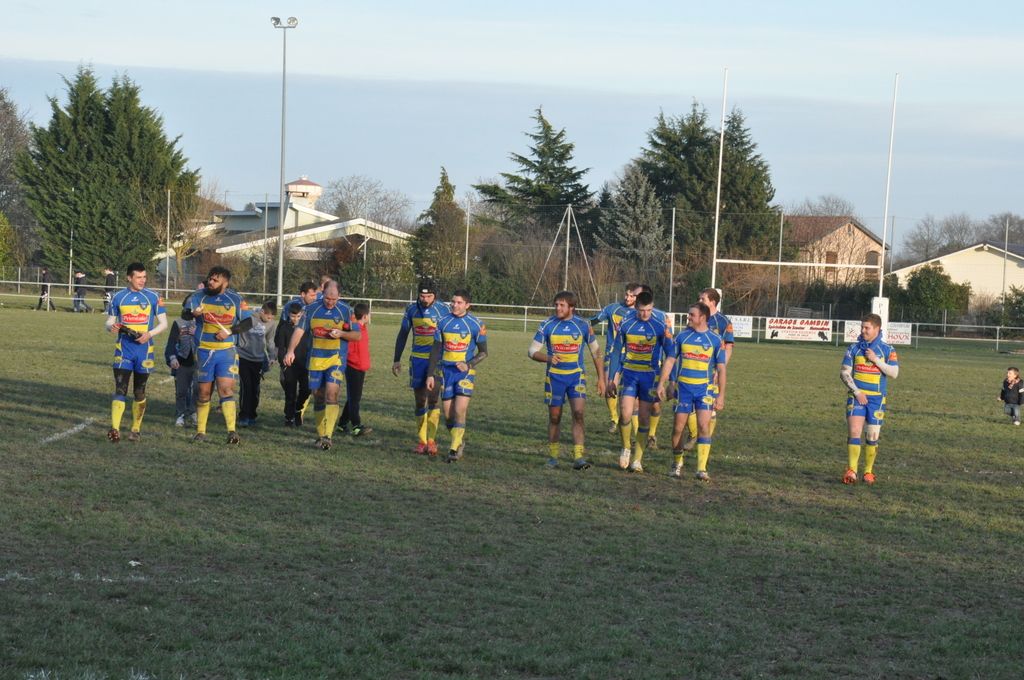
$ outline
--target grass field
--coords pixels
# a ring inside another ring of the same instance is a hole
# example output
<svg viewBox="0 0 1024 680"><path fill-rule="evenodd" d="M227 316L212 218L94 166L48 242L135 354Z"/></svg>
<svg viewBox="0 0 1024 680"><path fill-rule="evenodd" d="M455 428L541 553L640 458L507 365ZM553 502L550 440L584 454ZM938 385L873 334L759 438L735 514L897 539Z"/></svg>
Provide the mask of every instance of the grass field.
<svg viewBox="0 0 1024 680"><path fill-rule="evenodd" d="M1024 672L1024 492L1024 432L1005 421L995 395L1010 358L982 350L905 350L872 487L839 484L845 464L844 395L837 376L841 353L833 347L739 344L730 367L727 405L711 455L711 485L687 479L670 480L668 447L647 454L643 476L619 472L602 402L589 405L588 451L596 466L588 471L545 470L545 410L541 401L542 367L526 359L527 333L494 330L469 415L466 459L453 465L413 455L412 392L388 371L396 326L382 320L372 327L373 361L363 408L371 437L340 440L328 454L311 448L312 436L282 428L276 370L265 385L260 427L242 431L242 447L225 449L220 414L211 415L212 444L197 446L173 423L173 386L164 370L153 377L142 443L108 444L111 342L98 315L46 314L4 308L0 317L0 678L564 678L874 677L885 678L1019 678ZM46 444L43 440L84 423L82 430Z"/></svg>

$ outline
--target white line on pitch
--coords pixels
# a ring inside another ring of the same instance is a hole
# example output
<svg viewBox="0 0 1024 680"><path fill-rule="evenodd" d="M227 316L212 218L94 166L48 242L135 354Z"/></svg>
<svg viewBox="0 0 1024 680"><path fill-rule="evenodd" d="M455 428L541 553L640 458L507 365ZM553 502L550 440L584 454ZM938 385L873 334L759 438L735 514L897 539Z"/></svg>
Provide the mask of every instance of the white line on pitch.
<svg viewBox="0 0 1024 680"><path fill-rule="evenodd" d="M52 435L40 441L41 444L47 444L59 440L77 433L83 430L96 419L90 418L64 432Z"/></svg>
<svg viewBox="0 0 1024 680"><path fill-rule="evenodd" d="M163 379L159 381L159 384L165 384L171 382L175 380L175 376L171 376Z"/></svg>

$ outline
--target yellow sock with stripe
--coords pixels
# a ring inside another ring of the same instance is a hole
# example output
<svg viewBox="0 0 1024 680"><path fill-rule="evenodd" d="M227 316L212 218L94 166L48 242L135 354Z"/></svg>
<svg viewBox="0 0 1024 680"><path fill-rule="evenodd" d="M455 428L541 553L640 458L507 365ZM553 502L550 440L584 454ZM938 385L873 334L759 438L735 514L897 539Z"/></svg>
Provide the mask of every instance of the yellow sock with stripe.
<svg viewBox="0 0 1024 680"><path fill-rule="evenodd" d="M584 456L584 444L574 444L573 449L573 459L578 460Z"/></svg>
<svg viewBox="0 0 1024 680"><path fill-rule="evenodd" d="M640 464L643 457L649 432L649 428L640 426L638 430L636 440L634 444L633 455L633 462L636 464Z"/></svg>
<svg viewBox="0 0 1024 680"><path fill-rule="evenodd" d="M228 432L234 432L236 429L237 403L233 397L221 399L221 408L226 428Z"/></svg>
<svg viewBox="0 0 1024 680"><path fill-rule="evenodd" d="M861 449L861 442L860 438L848 438L848 468L857 472Z"/></svg>
<svg viewBox="0 0 1024 680"><path fill-rule="evenodd" d="M325 436L329 438L333 436L334 430L337 422L340 416L340 405L336 404L326 404L324 411L324 423L323 427Z"/></svg>
<svg viewBox="0 0 1024 680"><path fill-rule="evenodd" d="M661 416L652 414L649 419L649 437L655 438L657 430L658 425L660 422Z"/></svg>
<svg viewBox="0 0 1024 680"><path fill-rule="evenodd" d="M111 403L111 419L112 429L119 430L126 406L125 397L119 395L115 395Z"/></svg>
<svg viewBox="0 0 1024 680"><path fill-rule="evenodd" d="M206 433L209 414L211 407L209 400L205 402L199 401L196 405L197 433L202 434Z"/></svg>
<svg viewBox="0 0 1024 680"><path fill-rule="evenodd" d="M325 404L320 404L314 403L314 418L318 435L322 437L325 436L324 426L325 422Z"/></svg>
<svg viewBox="0 0 1024 680"><path fill-rule="evenodd" d="M560 446L559 442L549 442L549 456L555 459L559 458L560 454Z"/></svg>
<svg viewBox="0 0 1024 680"><path fill-rule="evenodd" d="M417 434L419 442L423 444L427 443L428 439L427 433L428 429L428 416L426 407L421 409L416 409Z"/></svg>
<svg viewBox="0 0 1024 680"><path fill-rule="evenodd" d="M627 421L625 424L620 422L619 427L622 444L622 448L627 449L631 447L631 444L633 427L631 423Z"/></svg>
<svg viewBox="0 0 1024 680"><path fill-rule="evenodd" d="M427 410L427 426L426 433L427 441L435 441L440 422L441 410L438 406Z"/></svg>
<svg viewBox="0 0 1024 680"><path fill-rule="evenodd" d="M611 420L615 425L619 425L619 412L618 397L606 398L606 403L610 414Z"/></svg>
<svg viewBox="0 0 1024 680"><path fill-rule="evenodd" d="M684 452L678 451L673 453L674 457L674 463L680 466L684 464L684 459L685 455Z"/></svg>
<svg viewBox="0 0 1024 680"><path fill-rule="evenodd" d="M689 434L690 439L697 439L698 435L698 431L696 413L695 411L690 413L687 418L687 427Z"/></svg>
<svg viewBox="0 0 1024 680"><path fill-rule="evenodd" d="M454 424L451 429L451 441L450 450L457 450L462 443L464 437L465 429L464 424Z"/></svg>
<svg viewBox="0 0 1024 680"><path fill-rule="evenodd" d="M134 401L132 405L132 423L131 430L134 432L139 432L145 414L147 401L146 399Z"/></svg>
<svg viewBox="0 0 1024 680"><path fill-rule="evenodd" d="M864 446L865 462L864 473L873 473L873 467L877 453L878 446L877 445L877 441L872 442L870 441L866 441Z"/></svg>
<svg viewBox="0 0 1024 680"><path fill-rule="evenodd" d="M698 471L707 472L707 465L710 453L711 443L710 438L699 437L697 440L697 449L698 463L697 467Z"/></svg>

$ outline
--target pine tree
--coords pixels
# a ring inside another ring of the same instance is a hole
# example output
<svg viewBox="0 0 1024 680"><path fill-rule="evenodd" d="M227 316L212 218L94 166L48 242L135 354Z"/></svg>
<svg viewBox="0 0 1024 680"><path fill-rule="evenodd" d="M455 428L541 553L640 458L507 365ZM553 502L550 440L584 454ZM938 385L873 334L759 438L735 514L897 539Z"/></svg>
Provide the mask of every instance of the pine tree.
<svg viewBox="0 0 1024 680"><path fill-rule="evenodd" d="M660 268L667 262L670 246L670 238L665 229L663 209L651 183L636 163L627 166L621 179L612 191L609 206L602 214L599 235L601 241L621 256L635 273L647 281L658 277Z"/></svg>
<svg viewBox="0 0 1024 680"><path fill-rule="evenodd" d="M126 77L116 78L106 92L101 91L92 70L82 67L68 84L67 103L63 108L55 97L50 99L52 115L48 127L32 127L30 148L17 159L17 174L25 189L27 202L41 226L43 262L60 271L67 267L73 232L75 265L87 271L98 271L107 265L117 267L132 260L149 261L161 240L167 189L178 200L192 200L198 188L198 173L186 168L186 160L177 146L179 139L167 140L159 114L141 103L139 88Z"/></svg>
<svg viewBox="0 0 1024 680"><path fill-rule="evenodd" d="M414 235L412 245L413 261L417 274L430 275L442 280L452 280L462 274L464 239L466 220L466 213L459 205L455 196L455 187L451 183L446 169L442 166L439 182L434 191L432 203L420 216L421 225Z"/></svg>
<svg viewBox="0 0 1024 680"><path fill-rule="evenodd" d="M16 256L16 251L18 247L16 234L11 225L6 215L0 211L0 268L11 266L15 264ZM5 278L10 278L10 276L5 276Z"/></svg>

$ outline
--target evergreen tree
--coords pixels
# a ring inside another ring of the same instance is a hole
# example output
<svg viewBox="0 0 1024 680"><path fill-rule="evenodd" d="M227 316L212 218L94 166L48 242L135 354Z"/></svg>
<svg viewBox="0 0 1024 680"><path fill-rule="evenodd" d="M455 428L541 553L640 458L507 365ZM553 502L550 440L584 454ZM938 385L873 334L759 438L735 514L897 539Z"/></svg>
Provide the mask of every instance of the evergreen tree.
<svg viewBox="0 0 1024 680"><path fill-rule="evenodd" d="M18 248L17 237L6 215L0 211L0 268L11 266L15 264L16 256L16 252ZM3 278L10 278L9 274Z"/></svg>
<svg viewBox="0 0 1024 680"><path fill-rule="evenodd" d="M574 144L568 141L564 128L556 131L538 107L533 118L536 122L536 132L526 133L531 141L528 155L512 153L510 157L518 167L517 173L501 173L503 184L479 184L473 186L486 201L506 207L510 215L525 216L529 214L545 223L560 219L566 206L571 204L576 212L583 213L591 204L594 194L581 179L590 169L578 169L572 164Z"/></svg>
<svg viewBox="0 0 1024 680"><path fill-rule="evenodd" d="M48 127L32 127L30 149L17 158L17 175L25 187L26 201L41 226L43 262L60 271L67 267L73 232L75 266L90 272L136 260L147 262L163 239L166 192L170 188L173 200L192 200L198 189L198 173L186 168L186 160L177 146L178 139L169 140L164 134L162 120L156 112L141 103L139 88L126 77L115 78L110 88L103 93L92 70L82 67L69 82L67 104L63 108L55 97L50 99L52 115Z"/></svg>
<svg viewBox="0 0 1024 680"><path fill-rule="evenodd" d="M612 192L608 209L603 211L599 232L599 240L618 253L640 277L649 280L657 277L659 268L667 262L670 246L670 238L665 228L663 209L651 183L636 163L627 166L621 179Z"/></svg>
<svg viewBox="0 0 1024 680"><path fill-rule="evenodd" d="M464 262L464 239L466 224L466 213L459 205L455 196L455 187L451 183L446 169L442 166L439 182L434 191L432 203L420 216L421 225L414 235L412 245L413 261L417 274L430 275L441 280L452 280L461 275Z"/></svg>

